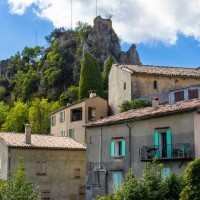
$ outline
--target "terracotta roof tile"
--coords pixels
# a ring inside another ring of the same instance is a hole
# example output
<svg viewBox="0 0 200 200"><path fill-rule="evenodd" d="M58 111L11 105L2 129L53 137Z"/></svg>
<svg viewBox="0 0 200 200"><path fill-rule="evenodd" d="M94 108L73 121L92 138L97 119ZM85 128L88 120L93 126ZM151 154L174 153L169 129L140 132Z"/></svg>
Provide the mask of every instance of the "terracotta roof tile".
<svg viewBox="0 0 200 200"><path fill-rule="evenodd" d="M159 76L157 75L164 76L183 77L200 78L200 70L199 72L198 68L186 68L170 67L158 66L140 65L130 65L116 64L116 66L120 68L128 71L132 73L133 74L138 74L143 75L141 74L148 75L152 75Z"/></svg>
<svg viewBox="0 0 200 200"><path fill-rule="evenodd" d="M24 143L25 139L25 134L23 133L12 133L0 132L0 139L4 142L6 146L20 148L28 148L47 149L59 149L78 150L86 150L86 146L73 140L73 139L66 137L60 137L45 135L40 135L32 134L31 137L31 144L28 144Z"/></svg>
<svg viewBox="0 0 200 200"><path fill-rule="evenodd" d="M194 99L194 100L178 102L179 103L171 104L160 105L157 107L147 107L139 109L135 109L125 112L117 114L116 115L105 118L95 121L96 122L86 124L85 126L88 127L100 126L108 124L121 123L127 121L135 120L139 120L148 118L152 118L160 116L168 115L178 113L189 111L193 111L199 109L200 109L200 99Z"/></svg>

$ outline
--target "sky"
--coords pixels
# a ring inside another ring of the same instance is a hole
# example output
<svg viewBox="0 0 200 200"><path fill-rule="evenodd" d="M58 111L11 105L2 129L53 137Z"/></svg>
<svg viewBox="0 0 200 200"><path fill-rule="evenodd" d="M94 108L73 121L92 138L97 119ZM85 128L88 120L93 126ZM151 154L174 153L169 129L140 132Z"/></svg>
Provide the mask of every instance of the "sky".
<svg viewBox="0 0 200 200"><path fill-rule="evenodd" d="M184 67L193 67L195 68L200 66L200 0L156 0L96 0L0 0L0 20L1 24L0 39L0 60L4 60L9 58L17 53L22 51L25 46L32 47L38 45L46 47L47 43L44 37L51 33L55 28L64 27L67 29L75 28L77 21L87 22L93 26L93 19L98 15L104 18L111 16L113 27L120 39L122 51L126 51L132 43L136 44L137 48L142 64L149 65Z"/></svg>

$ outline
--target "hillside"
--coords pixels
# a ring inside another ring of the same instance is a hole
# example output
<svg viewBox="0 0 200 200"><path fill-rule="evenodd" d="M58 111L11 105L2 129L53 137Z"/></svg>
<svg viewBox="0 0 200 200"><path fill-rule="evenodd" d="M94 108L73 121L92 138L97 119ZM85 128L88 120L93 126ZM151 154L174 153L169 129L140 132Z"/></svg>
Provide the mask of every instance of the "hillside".
<svg viewBox="0 0 200 200"><path fill-rule="evenodd" d="M15 100L20 99L23 101L27 101L37 97L41 98L42 97L47 98L51 101L55 101L59 99L61 95L65 93L69 87L73 85L76 86L78 85L80 70L80 65L84 52L87 52L93 55L97 60L103 72L105 60L110 56L116 62L130 64L141 64L135 45L132 45L128 51L126 52L121 51L120 42L118 37L112 27L112 21L109 19L103 19L99 16L94 19L94 23L93 27L87 24L79 22L75 30L65 30L64 28L56 29L48 36L46 38L50 45L46 49L38 46L33 48L25 47L23 51L18 53L7 60L1 61L0 64L0 100L9 101L11 100L11 95Z"/></svg>

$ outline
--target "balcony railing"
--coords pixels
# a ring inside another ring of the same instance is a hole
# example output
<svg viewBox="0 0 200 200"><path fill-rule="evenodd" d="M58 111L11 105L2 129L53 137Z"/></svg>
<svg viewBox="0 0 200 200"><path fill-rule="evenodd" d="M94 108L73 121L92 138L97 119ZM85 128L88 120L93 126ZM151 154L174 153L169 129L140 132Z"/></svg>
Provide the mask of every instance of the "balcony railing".
<svg viewBox="0 0 200 200"><path fill-rule="evenodd" d="M165 145L153 145L143 146L140 148L140 152L141 160L144 161L152 160L153 158L164 159L191 159L194 157L193 152L192 145L188 143L175 143L177 144Z"/></svg>

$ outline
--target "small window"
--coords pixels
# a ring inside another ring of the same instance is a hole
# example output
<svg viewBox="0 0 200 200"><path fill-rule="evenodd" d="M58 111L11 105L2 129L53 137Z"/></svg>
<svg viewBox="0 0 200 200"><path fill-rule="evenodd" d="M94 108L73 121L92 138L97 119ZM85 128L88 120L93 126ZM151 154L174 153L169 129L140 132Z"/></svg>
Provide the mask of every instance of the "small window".
<svg viewBox="0 0 200 200"><path fill-rule="evenodd" d="M50 200L50 191L42 191L41 194L41 200Z"/></svg>
<svg viewBox="0 0 200 200"><path fill-rule="evenodd" d="M153 84L154 89L157 89L157 81L154 81Z"/></svg>
<svg viewBox="0 0 200 200"><path fill-rule="evenodd" d="M82 108L79 108L71 110L71 121L77 121L82 120Z"/></svg>
<svg viewBox="0 0 200 200"><path fill-rule="evenodd" d="M170 167L164 167L163 170L163 174L162 174L164 179L167 179L165 178L169 177L171 171Z"/></svg>
<svg viewBox="0 0 200 200"><path fill-rule="evenodd" d="M52 116L51 119L51 125L54 126L56 125L56 116Z"/></svg>
<svg viewBox="0 0 200 200"><path fill-rule="evenodd" d="M78 168L74 169L74 177L75 179L79 179L80 177L80 170L81 169Z"/></svg>
<svg viewBox="0 0 200 200"><path fill-rule="evenodd" d="M113 171L113 182L114 192L116 188L117 187L121 186L122 178L122 171Z"/></svg>
<svg viewBox="0 0 200 200"><path fill-rule="evenodd" d="M94 171L93 176L93 185L99 185L100 183L100 175L99 171Z"/></svg>
<svg viewBox="0 0 200 200"><path fill-rule="evenodd" d="M94 107L88 107L88 120L95 120L96 114L96 108Z"/></svg>
<svg viewBox="0 0 200 200"><path fill-rule="evenodd" d="M174 95L175 102L182 101L184 100L184 91L177 91L179 92L175 92Z"/></svg>
<svg viewBox="0 0 200 200"><path fill-rule="evenodd" d="M67 133L67 137L73 138L74 140L74 129L68 129Z"/></svg>
<svg viewBox="0 0 200 200"><path fill-rule="evenodd" d="M65 112L61 112L60 115L60 122L64 122L65 120Z"/></svg>
<svg viewBox="0 0 200 200"><path fill-rule="evenodd" d="M126 82L124 82L124 90L126 90Z"/></svg>
<svg viewBox="0 0 200 200"><path fill-rule="evenodd" d="M36 165L36 174L39 175L46 175L46 162L37 162Z"/></svg>
<svg viewBox="0 0 200 200"><path fill-rule="evenodd" d="M111 141L110 149L110 153L111 157L121 157L125 156L126 152L126 144L125 140L115 140Z"/></svg>
<svg viewBox="0 0 200 200"><path fill-rule="evenodd" d="M188 99L194 99L199 97L198 93L198 89L191 89L189 90L188 91Z"/></svg>
<svg viewBox="0 0 200 200"><path fill-rule="evenodd" d="M86 189L85 186L79 186L79 194L82 195L80 194L85 194L86 193Z"/></svg>

